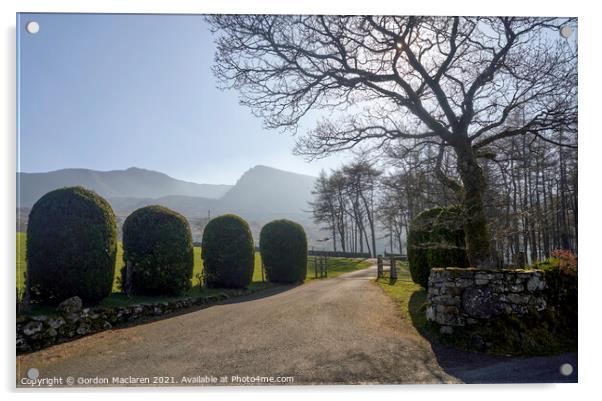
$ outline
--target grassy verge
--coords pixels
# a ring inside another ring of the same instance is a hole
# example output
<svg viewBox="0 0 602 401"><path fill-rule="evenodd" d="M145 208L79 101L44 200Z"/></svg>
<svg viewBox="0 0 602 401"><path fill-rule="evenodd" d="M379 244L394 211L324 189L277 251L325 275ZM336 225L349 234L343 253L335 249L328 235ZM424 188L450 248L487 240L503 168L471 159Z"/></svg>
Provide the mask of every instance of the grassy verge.
<svg viewBox="0 0 602 401"><path fill-rule="evenodd" d="M25 233L17 232L16 241L16 267L17 271L16 278L16 285L18 290L21 291L25 286L24 277L24 273L26 270L26 237Z"/></svg>
<svg viewBox="0 0 602 401"><path fill-rule="evenodd" d="M576 333L572 333L560 324L561 320L553 310L547 310L542 313L535 313L519 318L512 316L506 316L490 319L485 323L455 329L452 335L440 334L438 325L426 321L427 291L417 284L412 282L407 264L403 262L400 267L399 279L395 283L391 283L388 277L376 281L386 294L390 296L397 305L401 316L411 322L418 332L431 342L469 351L484 352L497 355L527 356L546 355L577 350L577 338Z"/></svg>
<svg viewBox="0 0 602 401"><path fill-rule="evenodd" d="M410 275L407 262L396 262L399 269L397 282L391 283L387 272L385 272L385 277L375 281L391 299L395 302L402 317L410 321L421 334L426 335L430 328L426 319L426 306L427 292L419 285L413 282Z"/></svg>

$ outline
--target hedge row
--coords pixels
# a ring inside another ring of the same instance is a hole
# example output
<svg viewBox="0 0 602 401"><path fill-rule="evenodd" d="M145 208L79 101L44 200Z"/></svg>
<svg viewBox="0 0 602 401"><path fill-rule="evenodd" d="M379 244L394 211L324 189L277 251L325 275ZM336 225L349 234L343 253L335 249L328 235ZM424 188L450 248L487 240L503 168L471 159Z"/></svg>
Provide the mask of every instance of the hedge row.
<svg viewBox="0 0 602 401"><path fill-rule="evenodd" d="M32 300L49 304L56 304L67 298L78 296L86 303L97 303L111 293L114 275L117 246L117 232L114 212L107 201L95 193L82 187L69 187L51 191L38 200L31 210L27 232L28 291ZM122 291L136 295L178 295L190 290L194 264L192 235L188 222L182 215L162 206L147 206L137 210L128 216L123 225L123 258L126 265L120 270ZM237 216L230 214L215 218L209 222L204 231L202 241L202 257L204 264L204 283L209 287L244 288L251 284L254 268L254 243L248 223ZM276 220L263 227L260 236L260 246L268 282L296 283L305 280L307 260L307 239L303 227L289 220Z"/></svg>
<svg viewBox="0 0 602 401"><path fill-rule="evenodd" d="M202 255L204 266L204 279L207 286L212 287L225 287L242 288L248 286L252 279L254 267L254 243L248 224L238 216L227 214L211 220L204 230L202 242ZM294 222L282 219L270 222L263 227L260 234L260 251L268 282L278 283L298 283L304 281L307 269L307 240L305 232L302 226Z"/></svg>
<svg viewBox="0 0 602 401"><path fill-rule="evenodd" d="M130 293L140 295L178 295L190 289L194 265L192 237L188 222L183 216L167 208L160 206L149 206L138 209L128 216L123 225L123 257L126 264L122 269L121 276L122 289ZM129 280L127 268L129 264L133 268Z"/></svg>
<svg viewBox="0 0 602 401"><path fill-rule="evenodd" d="M409 268L413 281L425 288L428 288L428 280L431 268L436 267L468 267L468 260L466 252L462 210L459 206L452 206L447 208L439 207L426 210L418 214L411 223L408 235L407 246Z"/></svg>
<svg viewBox="0 0 602 401"><path fill-rule="evenodd" d="M77 295L85 302L94 303L111 294L117 248L117 233L114 213L107 201L93 192L81 187L71 187L51 191L38 200L31 209L27 230L26 254L28 267L27 274L27 283L31 299L47 303L58 303L67 298Z"/></svg>
<svg viewBox="0 0 602 401"><path fill-rule="evenodd" d="M307 273L307 240L305 232L302 226L292 221L283 219L272 221L263 227L260 234L260 249L268 281L274 282L291 283L303 282Z"/></svg>
<svg viewBox="0 0 602 401"><path fill-rule="evenodd" d="M202 256L204 268L204 276L205 284L209 287L244 288L251 284L254 267L254 245L252 235L248 223L238 216L232 214L228 214L212 219L204 229L202 240Z"/></svg>

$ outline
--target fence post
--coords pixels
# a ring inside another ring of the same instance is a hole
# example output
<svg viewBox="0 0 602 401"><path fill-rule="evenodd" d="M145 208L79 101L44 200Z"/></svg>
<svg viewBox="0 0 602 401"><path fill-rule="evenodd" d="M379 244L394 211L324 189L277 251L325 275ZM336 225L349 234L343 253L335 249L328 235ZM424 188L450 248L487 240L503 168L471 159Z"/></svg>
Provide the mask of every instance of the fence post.
<svg viewBox="0 0 602 401"><path fill-rule="evenodd" d="M326 256L325 255L323 260L324 262L324 277L326 278L328 277L327 262Z"/></svg>
<svg viewBox="0 0 602 401"><path fill-rule="evenodd" d="M382 256L378 256L377 259L377 278L382 278L383 276L383 260Z"/></svg>
<svg viewBox="0 0 602 401"><path fill-rule="evenodd" d="M397 280L397 275L396 262L394 257L391 257L390 262L390 280L393 281Z"/></svg>
<svg viewBox="0 0 602 401"><path fill-rule="evenodd" d="M314 271L314 278L317 279L318 275L317 258L316 256L313 257Z"/></svg>
<svg viewBox="0 0 602 401"><path fill-rule="evenodd" d="M323 268L324 270L323 263L323 256L320 256L319 259L319 277L320 279L323 278Z"/></svg>
<svg viewBox="0 0 602 401"><path fill-rule="evenodd" d="M319 257L318 258L318 278L322 278L323 271L322 262L322 256L321 256Z"/></svg>

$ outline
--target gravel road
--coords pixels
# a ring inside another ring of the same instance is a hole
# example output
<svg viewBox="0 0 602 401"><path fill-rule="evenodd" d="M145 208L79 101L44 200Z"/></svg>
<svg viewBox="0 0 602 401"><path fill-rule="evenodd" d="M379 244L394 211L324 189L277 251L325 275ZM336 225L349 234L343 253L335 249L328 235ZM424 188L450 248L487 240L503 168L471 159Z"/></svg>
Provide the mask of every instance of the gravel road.
<svg viewBox="0 0 602 401"><path fill-rule="evenodd" d="M521 365L523 360L505 365L510 359L486 360L486 370L480 372L478 359L448 350L433 351L430 343L396 312L394 304L372 280L376 273L375 266L335 278L315 281L299 286L279 287L197 311L137 326L107 331L33 353L17 357L17 386L29 387L20 383L31 367L39 370L39 379L50 377L73 377L76 385L104 384L113 385L147 384L144 379L158 385L199 384L227 377L227 384L259 384L266 380L285 380L289 384L362 384L492 382L502 373ZM558 372L557 362L549 362L547 368ZM460 361L465 361L454 367L453 359ZM533 363L526 363L525 368L533 368ZM520 371L512 377L521 378Z"/></svg>

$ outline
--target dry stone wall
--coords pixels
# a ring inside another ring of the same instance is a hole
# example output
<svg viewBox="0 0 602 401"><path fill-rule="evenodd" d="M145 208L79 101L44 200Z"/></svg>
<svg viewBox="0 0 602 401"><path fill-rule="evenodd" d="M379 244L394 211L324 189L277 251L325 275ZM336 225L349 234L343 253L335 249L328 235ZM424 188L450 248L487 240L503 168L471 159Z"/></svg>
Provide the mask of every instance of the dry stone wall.
<svg viewBox="0 0 602 401"><path fill-rule="evenodd" d="M544 291L546 287L543 272L538 270L509 269L503 270L486 270L470 268L433 268L430 273L428 285L428 297L427 320L440 324L442 333L453 333L453 327L458 327L475 324L482 320L506 314L520 316L527 314L531 310L541 311L545 309L547 305Z"/></svg>
<svg viewBox="0 0 602 401"><path fill-rule="evenodd" d="M185 298L173 301L148 304L138 304L120 307L106 308L83 308L82 302L79 297L70 298L62 302L53 313L38 315L17 315L16 324L16 347L17 353L21 353L34 351L91 334L117 327L135 323L169 314L189 308L209 306L226 299L250 294L260 289L240 289L206 296Z"/></svg>

